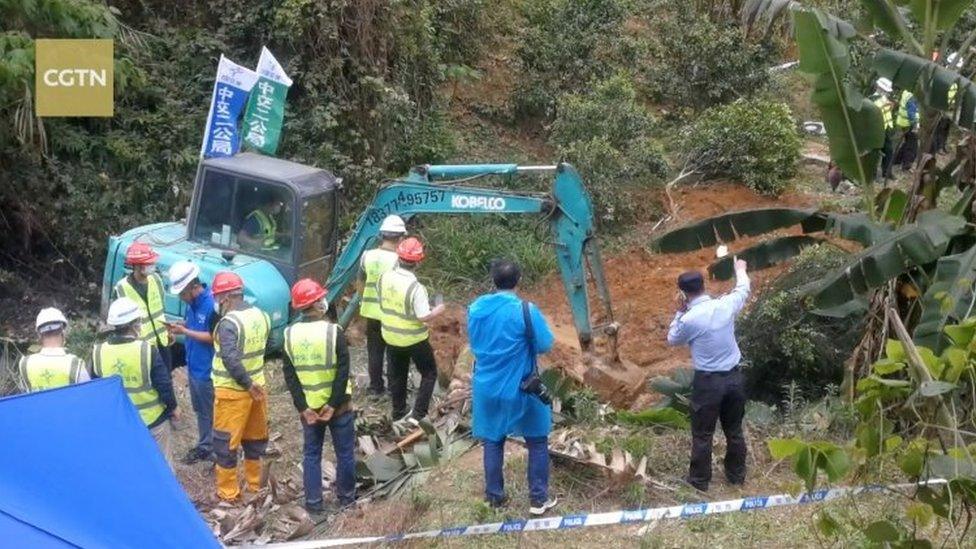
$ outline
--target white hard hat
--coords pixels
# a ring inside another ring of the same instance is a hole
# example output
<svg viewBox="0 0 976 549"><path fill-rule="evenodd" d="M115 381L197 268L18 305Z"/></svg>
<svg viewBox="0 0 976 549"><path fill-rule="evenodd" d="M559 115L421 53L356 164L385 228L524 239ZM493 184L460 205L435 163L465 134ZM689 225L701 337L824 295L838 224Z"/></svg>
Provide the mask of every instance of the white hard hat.
<svg viewBox="0 0 976 549"><path fill-rule="evenodd" d="M37 316L35 326L38 333L41 334L64 329L69 324L63 313L59 309L49 307L41 310Z"/></svg>
<svg viewBox="0 0 976 549"><path fill-rule="evenodd" d="M117 327L127 325L141 318L141 311L136 302L127 297L121 297L112 302L109 308L107 322L110 326Z"/></svg>
<svg viewBox="0 0 976 549"><path fill-rule="evenodd" d="M399 216L394 214L386 217L382 222L379 231L382 233L393 233L406 234L406 228L403 219Z"/></svg>
<svg viewBox="0 0 976 549"><path fill-rule="evenodd" d="M168 271L168 275L170 287L169 288L171 294L178 295L186 288L188 284L199 276L200 268L192 262L187 260L180 260L173 264Z"/></svg>
<svg viewBox="0 0 976 549"><path fill-rule="evenodd" d="M876 86L886 93L890 93L893 88L892 82L890 79L883 77L877 79Z"/></svg>

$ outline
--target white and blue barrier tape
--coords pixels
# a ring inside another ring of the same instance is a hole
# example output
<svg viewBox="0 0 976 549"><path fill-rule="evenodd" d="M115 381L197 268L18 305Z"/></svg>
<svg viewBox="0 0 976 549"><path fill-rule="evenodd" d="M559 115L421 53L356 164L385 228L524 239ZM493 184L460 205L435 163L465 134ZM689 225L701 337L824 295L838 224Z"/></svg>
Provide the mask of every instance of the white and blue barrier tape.
<svg viewBox="0 0 976 549"><path fill-rule="evenodd" d="M829 501L845 496L853 496L914 488L920 486L946 484L945 479L931 479L923 482L892 485L872 485L816 490L795 496L787 494L760 496L713 502L690 503L666 507L632 510L620 510L600 513L580 514L462 526L418 532L378 536L301 541L265 545L261 547L288 549L312 549L374 543L387 543L414 539L514 533L551 530L564 530L588 527L652 522L663 519L686 518L697 516L749 511Z"/></svg>

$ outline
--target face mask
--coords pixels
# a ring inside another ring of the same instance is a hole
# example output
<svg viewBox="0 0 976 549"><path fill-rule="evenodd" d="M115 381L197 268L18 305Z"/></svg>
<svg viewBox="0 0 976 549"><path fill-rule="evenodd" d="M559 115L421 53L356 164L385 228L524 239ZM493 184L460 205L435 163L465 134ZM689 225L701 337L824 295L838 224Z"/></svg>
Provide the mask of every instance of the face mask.
<svg viewBox="0 0 976 549"><path fill-rule="evenodd" d="M150 275L156 272L156 266L154 265L149 265L141 267L141 271L143 275L148 277Z"/></svg>
<svg viewBox="0 0 976 549"><path fill-rule="evenodd" d="M214 312L218 314L218 316L221 312L221 308L220 303L217 299L213 301L213 306Z"/></svg>

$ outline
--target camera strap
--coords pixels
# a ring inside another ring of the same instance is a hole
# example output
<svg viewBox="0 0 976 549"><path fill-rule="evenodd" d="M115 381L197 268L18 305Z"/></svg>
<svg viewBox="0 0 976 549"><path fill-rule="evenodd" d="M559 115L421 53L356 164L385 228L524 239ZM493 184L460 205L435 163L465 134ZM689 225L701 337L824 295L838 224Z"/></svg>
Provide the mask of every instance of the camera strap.
<svg viewBox="0 0 976 549"><path fill-rule="evenodd" d="M525 328L525 335L529 354L529 358L532 368L530 376L537 374L537 361L535 339L534 331L532 325L529 305L529 301L522 301L522 311Z"/></svg>

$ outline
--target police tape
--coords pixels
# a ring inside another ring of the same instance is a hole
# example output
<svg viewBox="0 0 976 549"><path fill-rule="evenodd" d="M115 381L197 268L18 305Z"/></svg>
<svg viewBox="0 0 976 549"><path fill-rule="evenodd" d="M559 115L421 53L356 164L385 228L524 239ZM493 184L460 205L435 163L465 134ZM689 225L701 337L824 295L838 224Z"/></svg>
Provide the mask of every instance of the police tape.
<svg viewBox="0 0 976 549"><path fill-rule="evenodd" d="M579 514L462 526L410 533L352 538L338 538L269 544L260 547L288 549L312 549L374 543L387 543L415 539L515 533L554 530L566 530L598 526L627 525L660 520L749 511L830 501L841 497L901 490L923 486L946 484L945 479L932 479L920 482L890 485L870 485L817 490L794 496L787 494L748 497L739 499L712 502L690 503L658 508Z"/></svg>

